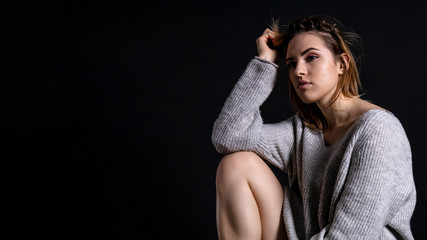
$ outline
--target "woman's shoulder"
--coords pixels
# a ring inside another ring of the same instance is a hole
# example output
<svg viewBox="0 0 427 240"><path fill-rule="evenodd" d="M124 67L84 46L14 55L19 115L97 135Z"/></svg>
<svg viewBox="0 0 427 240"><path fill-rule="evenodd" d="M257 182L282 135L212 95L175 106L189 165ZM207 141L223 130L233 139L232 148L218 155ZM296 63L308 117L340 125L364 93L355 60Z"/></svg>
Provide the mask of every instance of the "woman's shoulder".
<svg viewBox="0 0 427 240"><path fill-rule="evenodd" d="M388 163L394 162L395 164L406 163L411 160L411 146L408 137L402 124L395 114L388 110L376 108L374 109L370 109L364 112L360 118L358 124L359 125L355 133L354 143L355 143L353 150L361 154L371 154L375 151L394 155L399 157L400 160L392 161L388 161Z"/></svg>
<svg viewBox="0 0 427 240"><path fill-rule="evenodd" d="M363 140L360 142L365 142L369 139L371 144L386 141L390 143L395 141L400 143L404 142L408 142L407 136L402 124L398 118L390 111L385 109L375 108L366 111L362 114L358 122L358 130L359 140Z"/></svg>
<svg viewBox="0 0 427 240"><path fill-rule="evenodd" d="M365 138L370 136L379 135L389 135L395 132L395 134L405 134L402 125L397 117L390 111L369 101L358 98L354 101L353 106L353 114L359 117L355 121L355 125L356 133L357 138Z"/></svg>
<svg viewBox="0 0 427 240"><path fill-rule="evenodd" d="M391 129L397 127L402 127L402 126L399 120L394 113L386 109L380 108L373 108L365 111L361 114L359 123L359 127L368 129L369 130L373 130L379 128Z"/></svg>
<svg viewBox="0 0 427 240"><path fill-rule="evenodd" d="M359 115L359 123L360 127L367 128L373 128L378 127L384 125L401 125L400 122L394 114L390 111L380 106L374 104L368 101L360 99L356 105L356 110Z"/></svg>

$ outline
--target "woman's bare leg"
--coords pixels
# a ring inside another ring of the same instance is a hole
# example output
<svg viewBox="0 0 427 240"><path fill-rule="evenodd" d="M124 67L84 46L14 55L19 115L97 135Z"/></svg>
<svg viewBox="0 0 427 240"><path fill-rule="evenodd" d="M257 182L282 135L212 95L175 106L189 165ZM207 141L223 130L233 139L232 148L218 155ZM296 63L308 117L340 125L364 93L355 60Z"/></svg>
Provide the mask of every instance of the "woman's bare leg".
<svg viewBox="0 0 427 240"><path fill-rule="evenodd" d="M283 189L280 183L274 174L265 162L257 155L251 152L237 152L224 156L220 163L217 172L216 187L217 185L217 226L219 239L243 239L247 240L252 239L262 239L269 240L286 239L282 217L283 195Z"/></svg>

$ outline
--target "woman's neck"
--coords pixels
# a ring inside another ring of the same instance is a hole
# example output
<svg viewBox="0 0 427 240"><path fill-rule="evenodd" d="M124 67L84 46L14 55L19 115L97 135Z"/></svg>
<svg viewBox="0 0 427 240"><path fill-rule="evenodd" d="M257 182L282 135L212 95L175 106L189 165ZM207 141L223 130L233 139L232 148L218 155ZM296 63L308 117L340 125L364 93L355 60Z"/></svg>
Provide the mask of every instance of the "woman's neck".
<svg viewBox="0 0 427 240"><path fill-rule="evenodd" d="M352 98L346 98L341 96L332 104L325 104L317 103L317 104L325 118L328 124L328 130L330 130L341 126L346 125L351 122L357 117L354 111L355 109L354 107L356 103L360 99L356 97Z"/></svg>

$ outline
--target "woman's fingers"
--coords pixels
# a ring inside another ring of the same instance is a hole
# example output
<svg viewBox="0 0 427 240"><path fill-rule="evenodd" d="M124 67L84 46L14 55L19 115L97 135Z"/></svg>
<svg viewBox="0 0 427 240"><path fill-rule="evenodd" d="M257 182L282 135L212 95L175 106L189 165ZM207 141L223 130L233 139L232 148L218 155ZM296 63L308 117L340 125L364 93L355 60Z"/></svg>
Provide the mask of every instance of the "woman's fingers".
<svg viewBox="0 0 427 240"><path fill-rule="evenodd" d="M270 39L272 40L276 38L277 36L277 34L271 30L267 28L263 33L261 37L267 40Z"/></svg>
<svg viewBox="0 0 427 240"><path fill-rule="evenodd" d="M279 55L278 51L274 48L274 46L278 46L275 41L278 37L276 33L271 30L267 28L268 29L265 29L263 33L257 40L258 55L259 57L270 61L275 62L277 61Z"/></svg>
<svg viewBox="0 0 427 240"><path fill-rule="evenodd" d="M276 33L275 33L269 29L266 29L263 33L257 40L257 44L259 45L261 44L266 46L267 48L268 46L268 42L273 40L276 36Z"/></svg>
<svg viewBox="0 0 427 240"><path fill-rule="evenodd" d="M271 46L269 47L276 47L281 45L283 41L283 38L282 38L276 33L269 29L267 29L263 32L268 35L268 40L272 41L271 42Z"/></svg>

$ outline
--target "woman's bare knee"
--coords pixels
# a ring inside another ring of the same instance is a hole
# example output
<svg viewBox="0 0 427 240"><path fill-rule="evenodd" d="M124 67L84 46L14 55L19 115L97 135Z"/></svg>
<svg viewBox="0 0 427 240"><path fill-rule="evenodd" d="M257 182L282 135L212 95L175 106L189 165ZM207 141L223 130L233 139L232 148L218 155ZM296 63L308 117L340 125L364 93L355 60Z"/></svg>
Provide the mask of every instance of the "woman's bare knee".
<svg viewBox="0 0 427 240"><path fill-rule="evenodd" d="M219 164L217 171L217 176L216 178L217 186L220 186L224 184L229 184L230 181L234 181L240 178L245 178L248 172L256 170L259 164L265 164L261 158L256 154L252 152L246 151L241 151L226 155L222 158Z"/></svg>
<svg viewBox="0 0 427 240"><path fill-rule="evenodd" d="M252 152L236 152L223 157L218 167L217 176L217 191L218 195L221 199L229 194L234 194L243 186L247 186L255 200L262 226L263 231L262 235L267 239L283 236L284 230L282 223L281 214L283 199L283 189L276 177L267 164L256 154ZM232 199L237 198L234 195Z"/></svg>
<svg viewBox="0 0 427 240"><path fill-rule="evenodd" d="M246 151L241 151L237 152L226 155L222 158L220 163L218 167L218 171L227 171L232 170L233 172L240 171L244 171L261 163L263 163L263 160L256 154L252 152Z"/></svg>
<svg viewBox="0 0 427 240"><path fill-rule="evenodd" d="M253 161L263 161L257 155L251 152L236 152L223 157L218 167L216 183L217 187L217 222L219 239L261 239L261 225L259 211L256 201L250 188L247 177L248 169Z"/></svg>

